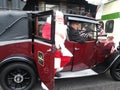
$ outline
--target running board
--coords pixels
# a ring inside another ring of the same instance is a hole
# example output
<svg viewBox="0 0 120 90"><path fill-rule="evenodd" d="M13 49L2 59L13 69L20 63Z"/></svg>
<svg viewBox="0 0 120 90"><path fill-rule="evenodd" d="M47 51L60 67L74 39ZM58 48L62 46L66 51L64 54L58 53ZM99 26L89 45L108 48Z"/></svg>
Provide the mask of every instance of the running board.
<svg viewBox="0 0 120 90"><path fill-rule="evenodd" d="M59 72L60 76L58 78L57 76L53 78L55 78L55 79L68 78L81 77L87 76L98 75L98 73L97 73L91 69L86 69L88 70L76 71L71 71L63 72Z"/></svg>

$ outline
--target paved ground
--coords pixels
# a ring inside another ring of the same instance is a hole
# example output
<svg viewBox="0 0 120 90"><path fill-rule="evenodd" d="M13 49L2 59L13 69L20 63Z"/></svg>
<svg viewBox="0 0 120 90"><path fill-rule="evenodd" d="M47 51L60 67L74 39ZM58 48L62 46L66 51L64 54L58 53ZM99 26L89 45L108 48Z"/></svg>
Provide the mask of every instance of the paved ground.
<svg viewBox="0 0 120 90"><path fill-rule="evenodd" d="M57 81L56 86L56 90L120 90L120 82L117 82L112 79L109 74L102 74L104 75L94 76L81 78L73 79L68 80L70 79L68 79Z"/></svg>
<svg viewBox="0 0 120 90"><path fill-rule="evenodd" d="M98 76L93 76L81 78L66 79L56 80L55 83L56 81L56 85L55 90L120 90L120 82L114 81L108 73L105 73L107 74L103 74ZM42 90L41 86L40 88L40 83L37 83L33 90ZM0 90L4 90L2 89L0 88Z"/></svg>

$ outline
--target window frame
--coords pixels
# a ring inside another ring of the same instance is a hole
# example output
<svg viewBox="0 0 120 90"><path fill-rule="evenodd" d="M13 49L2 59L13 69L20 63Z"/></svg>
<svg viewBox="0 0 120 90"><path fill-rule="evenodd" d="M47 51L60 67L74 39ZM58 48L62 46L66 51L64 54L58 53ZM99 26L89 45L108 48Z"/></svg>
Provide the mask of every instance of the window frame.
<svg viewBox="0 0 120 90"><path fill-rule="evenodd" d="M35 14L36 20L35 21L39 21L37 20L38 18L37 17L48 15L48 16L51 15L51 39L50 40L48 39L43 38L36 35L36 32L38 28L37 24L38 26L38 22L35 22L35 25L34 26L36 27L34 33L34 38L39 40L45 42L52 44L55 44L55 24L54 17L55 19L53 10L51 10L49 11L43 12Z"/></svg>
<svg viewBox="0 0 120 90"><path fill-rule="evenodd" d="M105 27L105 32L108 33L113 33L114 25L114 20L108 20L107 22L106 20ZM111 25L113 26L110 26Z"/></svg>

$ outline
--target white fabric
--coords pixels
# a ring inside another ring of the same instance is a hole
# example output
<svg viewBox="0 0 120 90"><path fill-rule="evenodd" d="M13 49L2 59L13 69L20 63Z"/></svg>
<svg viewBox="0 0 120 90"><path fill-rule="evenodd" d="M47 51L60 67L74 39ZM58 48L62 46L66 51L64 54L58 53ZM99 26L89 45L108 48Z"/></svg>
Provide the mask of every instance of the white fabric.
<svg viewBox="0 0 120 90"><path fill-rule="evenodd" d="M47 18L46 22L50 24L51 24L51 15L48 17Z"/></svg>
<svg viewBox="0 0 120 90"><path fill-rule="evenodd" d="M68 56L72 57L73 56L71 52L65 47L64 43L66 39L67 35L67 27L68 26L64 25L63 13L58 11L56 13L56 24L55 31L56 29L55 36L55 42L56 48L59 48L57 49L61 48L61 53L62 51L63 56Z"/></svg>
<svg viewBox="0 0 120 90"><path fill-rule="evenodd" d="M61 60L60 58L55 58L54 64L54 68L60 68Z"/></svg>

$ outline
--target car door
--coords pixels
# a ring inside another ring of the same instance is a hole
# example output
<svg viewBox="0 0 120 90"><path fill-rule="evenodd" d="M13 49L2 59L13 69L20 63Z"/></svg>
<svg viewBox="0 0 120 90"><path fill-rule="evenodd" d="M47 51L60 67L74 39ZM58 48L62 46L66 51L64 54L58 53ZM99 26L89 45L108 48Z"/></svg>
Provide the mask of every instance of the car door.
<svg viewBox="0 0 120 90"><path fill-rule="evenodd" d="M38 72L40 80L47 90L53 90L54 86L54 53L55 55L54 46L54 24L52 20L53 15L53 11L46 11L48 12L37 13L39 14L35 15L36 20L34 21L36 21L35 28L36 26L35 30L34 41L33 39L34 43L34 56L37 67Z"/></svg>
<svg viewBox="0 0 120 90"><path fill-rule="evenodd" d="M81 44L79 43L74 43L74 51L73 55L74 55L73 59L72 63L73 61L73 68L72 69L73 71L78 70L82 70L90 68L96 63L95 53L96 51L96 47L94 39L93 41L86 41L86 42Z"/></svg>

